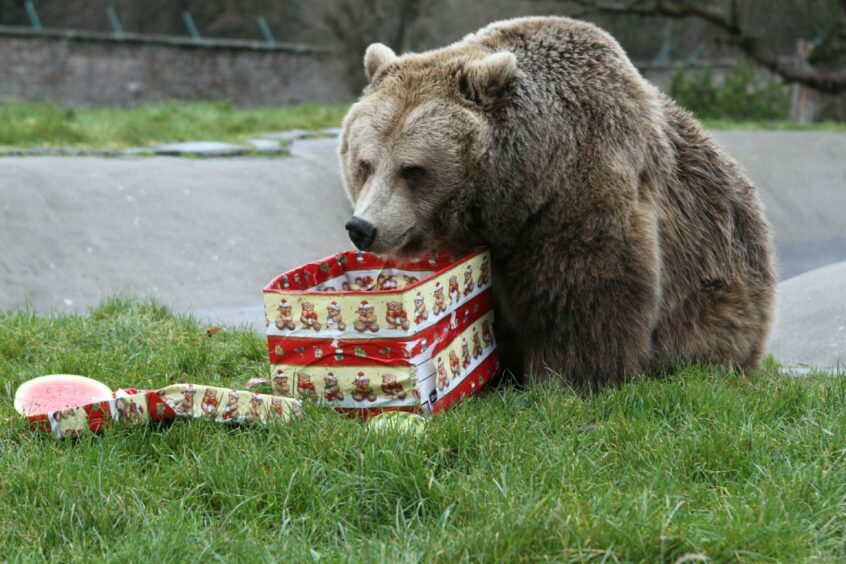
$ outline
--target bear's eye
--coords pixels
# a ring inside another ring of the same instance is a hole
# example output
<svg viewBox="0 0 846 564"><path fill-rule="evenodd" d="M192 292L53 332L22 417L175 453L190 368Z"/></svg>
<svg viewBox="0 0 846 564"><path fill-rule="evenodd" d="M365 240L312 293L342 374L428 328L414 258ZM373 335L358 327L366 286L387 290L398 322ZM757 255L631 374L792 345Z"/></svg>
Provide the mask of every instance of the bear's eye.
<svg viewBox="0 0 846 564"><path fill-rule="evenodd" d="M414 165L406 165L401 168L401 176L406 180L410 182L418 182L426 176L426 171L422 167Z"/></svg>
<svg viewBox="0 0 846 564"><path fill-rule="evenodd" d="M367 179L370 175L372 171L372 165L367 161L361 160L358 164L358 176L362 181Z"/></svg>

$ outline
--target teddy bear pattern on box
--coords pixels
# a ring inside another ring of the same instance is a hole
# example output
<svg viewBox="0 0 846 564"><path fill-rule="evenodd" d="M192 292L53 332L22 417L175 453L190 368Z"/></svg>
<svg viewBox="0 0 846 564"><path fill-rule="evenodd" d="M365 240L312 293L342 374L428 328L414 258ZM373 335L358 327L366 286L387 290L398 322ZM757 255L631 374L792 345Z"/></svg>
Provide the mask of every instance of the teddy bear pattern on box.
<svg viewBox="0 0 846 564"><path fill-rule="evenodd" d="M265 292L265 298L268 328L275 330L267 333L283 335L294 334L319 336L346 333L350 331L364 335L385 333L390 334L403 334L430 326L454 309L473 298L490 287L489 258L485 252L472 257L464 263L421 282L417 276L406 274L377 274L354 277L352 284L331 282L316 285L312 293L287 294L283 291ZM396 293L363 295L376 290ZM338 294L335 288L359 294ZM299 309L299 316L292 313L295 307ZM405 292L401 291L412 284L416 285ZM317 313L325 311L325 318Z"/></svg>

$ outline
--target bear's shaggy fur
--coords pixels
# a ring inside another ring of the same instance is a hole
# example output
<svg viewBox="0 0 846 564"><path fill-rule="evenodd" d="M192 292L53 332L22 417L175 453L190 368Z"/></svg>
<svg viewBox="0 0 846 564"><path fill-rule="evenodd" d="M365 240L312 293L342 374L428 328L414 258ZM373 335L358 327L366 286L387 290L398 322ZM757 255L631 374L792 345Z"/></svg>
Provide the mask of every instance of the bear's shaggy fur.
<svg viewBox="0 0 846 564"><path fill-rule="evenodd" d="M561 374L574 384L615 383L632 374L669 369L680 362L699 361L752 369L759 365L772 317L775 280L769 231L755 187L689 115L641 77L615 39L593 25L565 18L539 17L497 22L444 49L398 57L385 45L373 44L365 54L366 90L345 119L339 148L345 185L358 217L377 229L369 251L407 256L437 248L460 253L482 245L490 248L499 319L495 332L507 366L519 376Z"/></svg>

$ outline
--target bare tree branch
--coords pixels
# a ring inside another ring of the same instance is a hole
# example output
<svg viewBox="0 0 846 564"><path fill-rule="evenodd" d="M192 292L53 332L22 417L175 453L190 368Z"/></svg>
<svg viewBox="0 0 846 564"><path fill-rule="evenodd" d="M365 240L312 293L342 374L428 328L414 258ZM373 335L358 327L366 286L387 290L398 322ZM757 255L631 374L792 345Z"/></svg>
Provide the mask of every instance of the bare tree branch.
<svg viewBox="0 0 846 564"><path fill-rule="evenodd" d="M802 84L823 93L834 94L846 91L846 71L829 72L817 69L808 64L803 64L784 59L770 49L758 38L752 35L742 27L738 14L738 2L734 0L730 3L729 15L702 5L702 3L684 3L668 0L629 1L577 0L568 1L602 13L617 14L631 14L650 17L684 18L694 17L705 21L727 33L732 43L755 62L781 77L785 82ZM840 0L842 11L846 13L846 0Z"/></svg>

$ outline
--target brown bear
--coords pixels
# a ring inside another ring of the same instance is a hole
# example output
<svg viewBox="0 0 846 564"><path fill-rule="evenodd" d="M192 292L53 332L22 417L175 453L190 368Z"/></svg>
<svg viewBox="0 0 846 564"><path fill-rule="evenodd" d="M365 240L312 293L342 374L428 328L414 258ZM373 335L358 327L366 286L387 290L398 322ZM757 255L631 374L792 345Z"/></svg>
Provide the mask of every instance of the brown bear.
<svg viewBox="0 0 846 564"><path fill-rule="evenodd" d="M230 390L227 403L225 406L222 416L222 421L228 421L240 417L239 408L240 392L236 390Z"/></svg>
<svg viewBox="0 0 846 564"><path fill-rule="evenodd" d="M456 305L460 300L460 294L457 276L450 276L448 280L449 289L450 305Z"/></svg>
<svg viewBox="0 0 846 564"><path fill-rule="evenodd" d="M282 399L281 397L271 397L271 404L270 408L269 415L281 418L284 417L284 409Z"/></svg>
<svg viewBox="0 0 846 564"><path fill-rule="evenodd" d="M415 324L420 324L424 321L428 319L428 312L426 308L424 299L422 293L418 291L414 299L414 320Z"/></svg>
<svg viewBox="0 0 846 564"><path fill-rule="evenodd" d="M396 375L392 374L384 374L380 377L382 378L381 389L385 396L390 399L404 400L407 396L402 384L398 380Z"/></svg>
<svg viewBox="0 0 846 564"><path fill-rule="evenodd" d="M264 405L263 399L260 397L255 395L249 399L249 409L246 418L249 420L260 420L261 418L262 412Z"/></svg>
<svg viewBox="0 0 846 564"><path fill-rule="evenodd" d="M216 391L212 388L206 388L201 403L201 413L210 418L214 418L217 414L219 406L219 399Z"/></svg>
<svg viewBox="0 0 846 564"><path fill-rule="evenodd" d="M467 296L472 293L474 289L474 285L472 269L471 265L468 264L465 271L464 276L464 288L463 295Z"/></svg>
<svg viewBox="0 0 846 564"><path fill-rule="evenodd" d="M174 408L174 412L181 415L193 415L194 397L196 393L196 389L189 385L186 389L182 391L182 401Z"/></svg>
<svg viewBox="0 0 846 564"><path fill-rule="evenodd" d="M288 376L284 374L283 369L277 369L276 373L272 377L272 392L274 395L285 396L290 396L290 388Z"/></svg>
<svg viewBox="0 0 846 564"><path fill-rule="evenodd" d="M362 402L366 400L371 402L375 402L377 398L373 388L370 384L369 378L362 372L358 372L354 382L354 389L352 395L353 399L357 402Z"/></svg>
<svg viewBox="0 0 846 564"><path fill-rule="evenodd" d="M345 396L339 385L337 377L335 376L333 372L329 372L324 378L324 396L327 401L343 401Z"/></svg>
<svg viewBox="0 0 846 564"><path fill-rule="evenodd" d="M449 352L449 358L450 370L452 374L453 379L458 377L460 373L460 362L457 353L452 348Z"/></svg>
<svg viewBox="0 0 846 564"><path fill-rule="evenodd" d="M437 376L438 390L441 391L449 387L449 378L447 374L446 368L442 357L437 357Z"/></svg>
<svg viewBox="0 0 846 564"><path fill-rule="evenodd" d="M398 329L407 330L409 327L409 323L408 316L401 302L397 301L388 301L386 308L386 321L389 329Z"/></svg>
<svg viewBox="0 0 846 564"><path fill-rule="evenodd" d="M318 315L312 302L304 302L300 305L302 309L300 319L304 329L312 329L315 331L320 331L321 326L318 320Z"/></svg>
<svg viewBox="0 0 846 564"><path fill-rule="evenodd" d="M302 399L316 401L318 397L315 384L313 383L310 375L303 372L297 373L297 391Z"/></svg>
<svg viewBox="0 0 846 564"><path fill-rule="evenodd" d="M433 298L434 296L433 314L437 316L445 312L448 308L445 300L443 291L443 287L440 282L437 282L434 289Z"/></svg>
<svg viewBox="0 0 846 564"><path fill-rule="evenodd" d="M327 308L327 315L326 328L331 330L346 331L346 323L343 321L340 308L336 301L332 301Z"/></svg>
<svg viewBox="0 0 846 564"><path fill-rule="evenodd" d="M483 353L483 348L480 336L476 327L474 326L472 330L473 358L479 358Z"/></svg>
<svg viewBox="0 0 846 564"><path fill-rule="evenodd" d="M633 374L667 369L690 360L754 369L759 364L771 321L776 282L770 233L755 187L691 116L640 76L616 40L590 23L556 17L534 17L497 22L447 47L424 53L399 56L382 44L371 45L365 53L365 73L369 83L344 120L339 149L345 188L356 210L346 226L352 240L360 249L399 257L416 256L436 249L456 254L489 247L497 310L496 334L505 365L518 376L563 376L576 385L617 382Z"/></svg>
<svg viewBox="0 0 846 564"><path fill-rule="evenodd" d="M287 329L292 330L296 327L293 320L292 307L290 303L283 299L278 307L279 317L275 322L276 327L281 330Z"/></svg>
<svg viewBox="0 0 846 564"><path fill-rule="evenodd" d="M369 304L367 300L362 300L358 309L358 319L354 324L355 331L364 332L368 330L375 332L379 331L379 327L373 305Z"/></svg>

